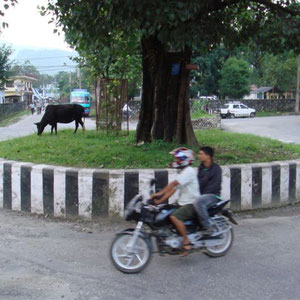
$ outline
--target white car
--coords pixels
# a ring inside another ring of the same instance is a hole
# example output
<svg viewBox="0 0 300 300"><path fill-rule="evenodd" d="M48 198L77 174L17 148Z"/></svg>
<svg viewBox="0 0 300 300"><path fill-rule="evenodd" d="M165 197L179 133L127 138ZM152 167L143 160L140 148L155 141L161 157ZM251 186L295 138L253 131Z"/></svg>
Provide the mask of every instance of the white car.
<svg viewBox="0 0 300 300"><path fill-rule="evenodd" d="M226 104L222 106L220 110L220 114L221 118L228 118L245 117L249 117L253 118L255 116L256 110L251 108L249 108L245 105L241 103L226 103Z"/></svg>

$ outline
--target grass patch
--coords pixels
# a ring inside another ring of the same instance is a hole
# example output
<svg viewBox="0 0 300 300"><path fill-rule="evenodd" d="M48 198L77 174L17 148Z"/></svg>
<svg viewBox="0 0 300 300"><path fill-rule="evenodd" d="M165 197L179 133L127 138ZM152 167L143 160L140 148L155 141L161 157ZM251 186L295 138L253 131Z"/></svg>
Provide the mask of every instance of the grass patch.
<svg viewBox="0 0 300 300"><path fill-rule="evenodd" d="M208 103L205 101L201 101L199 102L194 102L192 107L191 110L191 119L207 118L211 118L215 117L215 115L209 114L204 109L204 105L205 107Z"/></svg>
<svg viewBox="0 0 300 300"><path fill-rule="evenodd" d="M135 132L131 131L129 136L108 136L102 132L93 131L79 132L74 135L72 130L60 130L57 136L44 133L41 137L34 135L0 142L0 157L6 159L55 165L96 168L163 168L167 167L171 157L168 153L173 149L179 146L175 143L168 143L161 141L156 141L152 143L139 146L134 145L134 138ZM226 132L216 129L208 130L196 131L196 135L201 145L209 145L215 148L216 152L216 161L221 165L241 163L267 162L267 161L295 159L300 158L300 145L294 145L286 144L273 140L250 135ZM193 150L198 151L195 147Z"/></svg>
<svg viewBox="0 0 300 300"><path fill-rule="evenodd" d="M198 110L198 111L191 113L191 118L192 120L202 118L213 118L216 116L213 114L209 114L206 112L202 110Z"/></svg>
<svg viewBox="0 0 300 300"><path fill-rule="evenodd" d="M0 121L0 127L5 127L13 124L19 121L22 117L26 115L30 115L31 113L31 112L27 110L22 112L21 112L13 114L14 115L9 115L9 116L1 120Z"/></svg>

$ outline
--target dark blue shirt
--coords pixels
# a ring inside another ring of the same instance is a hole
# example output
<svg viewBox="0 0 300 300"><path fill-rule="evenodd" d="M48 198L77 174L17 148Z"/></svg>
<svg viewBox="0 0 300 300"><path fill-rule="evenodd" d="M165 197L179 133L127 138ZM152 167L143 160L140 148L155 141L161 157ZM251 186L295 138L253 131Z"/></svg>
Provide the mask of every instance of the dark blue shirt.
<svg viewBox="0 0 300 300"><path fill-rule="evenodd" d="M215 163L211 163L213 164L208 168L205 168L201 163L198 169L198 178L200 186L200 190L201 194L213 194L217 196L220 196L221 191L222 171L219 165Z"/></svg>

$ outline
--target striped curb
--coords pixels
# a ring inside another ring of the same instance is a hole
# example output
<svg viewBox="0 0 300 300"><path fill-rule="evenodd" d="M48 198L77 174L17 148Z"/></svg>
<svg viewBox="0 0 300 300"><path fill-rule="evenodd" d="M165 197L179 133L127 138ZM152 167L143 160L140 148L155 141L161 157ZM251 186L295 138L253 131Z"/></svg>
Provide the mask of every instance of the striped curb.
<svg viewBox="0 0 300 300"><path fill-rule="evenodd" d="M129 170L81 169L43 165L10 161L0 160L0 208L29 212L39 214L46 214L57 217L67 217L80 216L88 219L111 215L123 215L125 206L135 195L146 191L152 178L156 178L156 190L160 189L176 178L176 170L168 169L153 170L149 169ZM236 211L282 206L300 201L300 160L251 164L222 166L222 190L221 195L223 199L231 199L231 208ZM172 202L177 198L174 196L168 201Z"/></svg>

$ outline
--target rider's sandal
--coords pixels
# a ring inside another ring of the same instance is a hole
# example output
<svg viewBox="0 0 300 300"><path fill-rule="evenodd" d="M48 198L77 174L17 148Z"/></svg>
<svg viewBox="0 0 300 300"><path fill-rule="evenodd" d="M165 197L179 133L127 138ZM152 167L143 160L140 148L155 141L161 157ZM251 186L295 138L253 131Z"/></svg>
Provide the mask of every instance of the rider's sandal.
<svg viewBox="0 0 300 300"><path fill-rule="evenodd" d="M192 248L191 249L192 244L190 243L186 243L184 244L183 245L183 250L180 254L179 256L181 257L185 257L186 256L191 252Z"/></svg>

